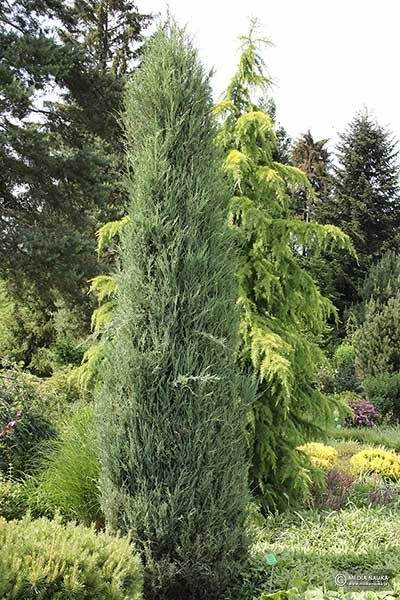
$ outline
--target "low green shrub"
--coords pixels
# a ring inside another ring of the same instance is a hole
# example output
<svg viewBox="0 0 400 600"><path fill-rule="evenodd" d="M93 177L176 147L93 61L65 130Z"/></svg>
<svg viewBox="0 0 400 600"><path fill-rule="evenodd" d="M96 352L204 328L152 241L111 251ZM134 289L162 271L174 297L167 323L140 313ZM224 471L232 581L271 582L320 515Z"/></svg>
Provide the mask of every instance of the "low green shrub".
<svg viewBox="0 0 400 600"><path fill-rule="evenodd" d="M18 481L14 481L10 476L7 477L0 473L0 517L10 520L22 518L26 511L28 500L24 484Z"/></svg>
<svg viewBox="0 0 400 600"><path fill-rule="evenodd" d="M355 351L352 345L344 343L336 348L333 358L333 362L335 370L335 388L336 392L349 391L355 392L360 390L360 382L356 374L355 359Z"/></svg>
<svg viewBox="0 0 400 600"><path fill-rule="evenodd" d="M31 521L28 516L21 521L6 521L0 518L0 583L1 597L16 600L40 599L47 600L140 600L142 596L142 570L139 558L133 554L130 539L114 536L106 532L97 535L93 529L71 523L63 525L58 517L53 522L45 518Z"/></svg>
<svg viewBox="0 0 400 600"><path fill-rule="evenodd" d="M84 351L83 345L71 337L70 336L66 336L61 339L57 340L51 348L51 352L54 364L58 367L62 367L68 365L80 366L83 357Z"/></svg>
<svg viewBox="0 0 400 600"><path fill-rule="evenodd" d="M96 430L94 419L94 407L89 405L77 405L74 411L65 423L58 437L43 448L39 461L41 471L37 478L37 486L30 489L30 502L32 511L39 514L60 512L64 517L88 524L95 522L100 526L103 521L99 505L98 481L99 475L99 465Z"/></svg>
<svg viewBox="0 0 400 600"><path fill-rule="evenodd" d="M43 408L45 400L30 384L25 381L7 374L0 374L0 471L6 474L11 466L15 477L22 476L32 471L34 467L34 458L42 442L56 436L56 431L49 419L44 413Z"/></svg>
<svg viewBox="0 0 400 600"><path fill-rule="evenodd" d="M365 378L363 385L368 398L374 405L381 414L396 422L400 422L400 372L393 373L383 373L376 376L370 376Z"/></svg>

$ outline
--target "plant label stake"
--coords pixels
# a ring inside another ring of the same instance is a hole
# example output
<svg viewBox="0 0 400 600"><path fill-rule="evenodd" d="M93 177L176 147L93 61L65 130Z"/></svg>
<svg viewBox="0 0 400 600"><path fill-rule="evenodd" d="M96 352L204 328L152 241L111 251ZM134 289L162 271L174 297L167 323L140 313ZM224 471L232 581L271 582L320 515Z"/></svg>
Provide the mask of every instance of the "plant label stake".
<svg viewBox="0 0 400 600"><path fill-rule="evenodd" d="M271 553L272 554L266 554L265 557L267 564L271 566L270 584L269 588L269 592L272 593L272 585L274 570L274 568L277 562L276 556L275 555Z"/></svg>

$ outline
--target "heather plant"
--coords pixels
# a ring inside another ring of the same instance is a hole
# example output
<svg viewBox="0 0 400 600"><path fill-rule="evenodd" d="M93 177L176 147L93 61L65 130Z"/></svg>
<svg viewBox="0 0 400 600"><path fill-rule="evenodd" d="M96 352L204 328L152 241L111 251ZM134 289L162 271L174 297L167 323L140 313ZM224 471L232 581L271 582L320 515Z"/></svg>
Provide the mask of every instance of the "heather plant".
<svg viewBox="0 0 400 600"><path fill-rule="evenodd" d="M384 504L391 504L395 502L400 496L400 488L387 488L385 489L377 489L369 491L369 501L373 504L379 505Z"/></svg>
<svg viewBox="0 0 400 600"><path fill-rule="evenodd" d="M348 403L352 411L352 414L346 418L345 424L350 427L375 427L379 419L379 414L372 403L366 400L358 398Z"/></svg>
<svg viewBox="0 0 400 600"><path fill-rule="evenodd" d="M338 510L344 506L348 500L352 485L355 479L353 475L335 468L328 471L326 477L326 485L324 489L318 491L316 499L316 505L320 507L325 507L334 510Z"/></svg>
<svg viewBox="0 0 400 600"><path fill-rule="evenodd" d="M400 486L396 480L390 480L375 473L364 472L358 474L349 491L348 502L358 507L379 506L387 506L396 509L400 508Z"/></svg>
<svg viewBox="0 0 400 600"><path fill-rule="evenodd" d="M221 172L221 158L215 142L210 85L190 40L171 22L157 32L147 50L142 65L127 87L125 123L128 168L129 220L122 230L121 272L116 278L117 289L111 339L103 364L103 385L97 397L101 472L101 503L107 525L114 530L131 531L145 564L145 594L147 599L216 599L240 571L247 552L245 524L248 497L245 434L247 405L242 396L246 389L234 363L237 329L235 269L237 252L234 234L227 222L229 196Z"/></svg>

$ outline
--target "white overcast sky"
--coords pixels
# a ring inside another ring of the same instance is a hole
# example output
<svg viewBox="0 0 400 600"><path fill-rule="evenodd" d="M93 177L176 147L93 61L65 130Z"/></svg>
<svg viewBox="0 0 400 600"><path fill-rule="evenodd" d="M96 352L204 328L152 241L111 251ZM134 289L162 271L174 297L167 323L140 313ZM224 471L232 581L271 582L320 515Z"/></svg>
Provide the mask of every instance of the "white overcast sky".
<svg viewBox="0 0 400 600"><path fill-rule="evenodd" d="M216 97L221 93L233 72L238 58L238 36L248 30L249 17L257 17L262 25L262 33L271 38L274 45L263 52L270 75L274 81L273 95L277 105L278 119L293 138L310 128L315 138L329 137L333 142L358 110L366 106L383 126L390 128L396 138L400 138L400 0L167 0L136 0L139 11L166 14L166 8L193 35L201 57L207 68L215 67L214 88Z"/></svg>

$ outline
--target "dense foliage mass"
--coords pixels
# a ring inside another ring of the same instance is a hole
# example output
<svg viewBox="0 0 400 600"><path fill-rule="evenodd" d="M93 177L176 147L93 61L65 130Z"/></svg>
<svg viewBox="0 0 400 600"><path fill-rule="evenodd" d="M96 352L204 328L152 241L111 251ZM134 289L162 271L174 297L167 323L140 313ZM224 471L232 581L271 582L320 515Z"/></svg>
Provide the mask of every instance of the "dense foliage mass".
<svg viewBox="0 0 400 600"><path fill-rule="evenodd" d="M15 476L20 476L33 470L35 466L35 457L38 453L41 443L55 436L55 429L48 416L44 414L43 407L45 400L41 395L36 393L32 386L18 379L14 376L0 374L0 471L6 473L11 469Z"/></svg>
<svg viewBox="0 0 400 600"><path fill-rule="evenodd" d="M356 115L340 138L336 151L336 163L331 184L331 192L326 199L324 209L320 215L320 222L335 224L350 236L357 252L357 258L342 253L335 255L321 276L321 286L334 296L341 313L353 303L359 301L359 289L371 265L389 248L398 250L398 230L400 223L398 152L391 133L384 128L365 110Z"/></svg>
<svg viewBox="0 0 400 600"><path fill-rule="evenodd" d="M102 471L101 480L102 504L107 524L115 530L132 531L146 566L145 589L147 598L216 598L238 572L246 552L244 524L247 495L244 431L246 406L240 394L240 381L233 358L237 333L235 303L235 244L226 222L229 195L223 183L220 157L216 147L209 83L189 40L171 23L157 33L127 94L125 121L129 167L128 189L130 196L129 222L124 229L122 248L122 271L118 279L117 311L113 324L113 335L104 364L104 385L98 400Z"/></svg>
<svg viewBox="0 0 400 600"><path fill-rule="evenodd" d="M0 163L2 176L0 180L0 275L13 299L14 325L17 337L30 337L30 346L12 348L14 357L29 364L38 348L42 350L54 343L58 333L53 314L60 310L77 310L79 315L72 333L79 336L86 332L90 305L87 294L87 280L99 271L94 250L94 232L102 222L125 211L126 201L121 182L122 154L121 131L117 116L120 109L126 74L131 71L139 54L142 31L150 19L139 13L132 0L106 0L65 2L60 0L17 0L1 3L0 11L0 93ZM36 363L36 371L47 374L46 365ZM6 351L0 346L0 356Z"/></svg>
<svg viewBox="0 0 400 600"><path fill-rule="evenodd" d="M324 330L327 319L334 308L330 301L322 296L315 282L297 260L301 249L311 247L318 251L336 246L349 249L349 239L338 228L297 220L291 194L303 188L311 198L313 194L307 176L298 169L275 161L274 152L277 142L272 119L254 99L256 91L265 96L269 87L258 48L259 44L252 29L248 38L244 38L239 67L217 109L222 121L219 140L226 153L225 170L234 194L231 203L231 222L239 231L241 242L241 258L237 276L239 284L238 303L241 309L240 343L240 359L244 369L252 369L258 384L258 397L252 408L250 422L250 486L264 509L287 507L307 492L307 473L295 448L322 426L331 413L332 408L327 398L320 393L315 384L315 372L324 358L316 340Z"/></svg>
<svg viewBox="0 0 400 600"><path fill-rule="evenodd" d="M380 309L373 300L367 305L364 324L354 333L354 341L359 367L364 375L375 375L385 372L398 372L400 368L400 293L391 299Z"/></svg>
<svg viewBox="0 0 400 600"><path fill-rule="evenodd" d="M59 519L50 521L45 518L31 521L28 516L21 521L7 522L0 517L0 587L3 598L22 600L37 598L45 600L65 599L86 600L92 599L117 600L138 600L142 598L143 579L142 568L138 556L134 555L128 538L114 537L107 533L97 534L91 529L71 523L63 526Z"/></svg>
<svg viewBox="0 0 400 600"><path fill-rule="evenodd" d="M61 513L63 517L89 525L94 522L99 526L104 526L104 520L100 511L98 483L100 467L99 462L99 453L93 406L83 406L78 404L75 409L61 429L57 438L44 446L37 460L37 464L40 468L40 473L37 477L37 487L32 493L30 510L53 515L57 512Z"/></svg>
<svg viewBox="0 0 400 600"><path fill-rule="evenodd" d="M6 598L152 600L286 600L351 598L337 588L334 575L345 570L388 569L392 579L387 593L367 591L359 600L400 595L398 528L400 504L400 187L396 142L366 109L356 114L334 148L329 139L316 139L310 130L292 142L278 116L254 21L242 44L239 65L220 103L213 107L210 82L187 35L168 19L150 38L142 56L142 35L150 20L131 0L3 0L0 4L0 594Z"/></svg>

